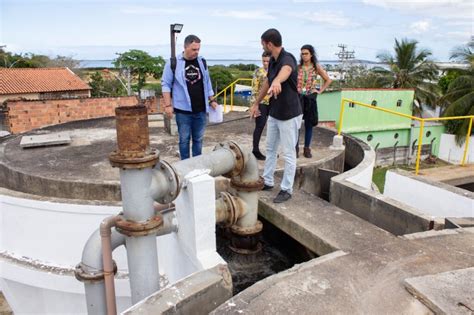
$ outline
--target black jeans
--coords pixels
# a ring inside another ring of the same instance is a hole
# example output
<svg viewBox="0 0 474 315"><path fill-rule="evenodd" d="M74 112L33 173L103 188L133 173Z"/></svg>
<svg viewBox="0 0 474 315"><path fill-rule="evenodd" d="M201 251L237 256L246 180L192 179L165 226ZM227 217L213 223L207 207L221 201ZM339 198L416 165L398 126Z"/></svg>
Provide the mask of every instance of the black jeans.
<svg viewBox="0 0 474 315"><path fill-rule="evenodd" d="M259 152L259 144L263 130L266 124L268 116L269 110L269 105L266 105L261 103L260 105L259 103L259 110L261 114L260 116L255 119L255 128L253 134L253 151L255 152Z"/></svg>

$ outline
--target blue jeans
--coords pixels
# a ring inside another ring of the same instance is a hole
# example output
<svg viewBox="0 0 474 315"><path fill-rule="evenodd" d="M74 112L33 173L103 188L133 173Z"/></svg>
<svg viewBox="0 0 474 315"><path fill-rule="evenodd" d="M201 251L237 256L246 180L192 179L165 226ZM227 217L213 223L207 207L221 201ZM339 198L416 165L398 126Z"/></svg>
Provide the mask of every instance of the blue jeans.
<svg viewBox="0 0 474 315"><path fill-rule="evenodd" d="M274 172L276 167L278 148L281 143L282 155L285 162L283 177L281 184L281 189L291 194L293 191L293 186L296 169L296 153L295 148L297 141L297 139L302 120L302 115L301 115L288 120L278 120L270 116L267 121L266 152L266 157L263 175L264 183L270 186L274 186Z"/></svg>
<svg viewBox="0 0 474 315"><path fill-rule="evenodd" d="M192 113L188 114L180 113L175 113L176 117L176 121L178 129L179 139L179 146L180 156L182 160L186 159L190 157L190 141L192 137L192 156L196 156L201 155L202 151L202 147L204 134L206 123L206 112L201 112L199 113Z"/></svg>
<svg viewBox="0 0 474 315"><path fill-rule="evenodd" d="M305 136L304 147L309 147L311 146L311 142L313 133L313 125L309 122L305 121L304 126L305 124Z"/></svg>

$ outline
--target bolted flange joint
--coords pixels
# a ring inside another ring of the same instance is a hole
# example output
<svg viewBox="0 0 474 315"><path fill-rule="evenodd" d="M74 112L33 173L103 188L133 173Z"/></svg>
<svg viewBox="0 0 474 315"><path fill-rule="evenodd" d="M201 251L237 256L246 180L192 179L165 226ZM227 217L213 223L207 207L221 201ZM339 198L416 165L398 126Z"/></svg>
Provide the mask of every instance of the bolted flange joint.
<svg viewBox="0 0 474 315"><path fill-rule="evenodd" d="M256 224L254 226L248 227L242 227L237 225L233 225L231 228L232 233L242 236L250 236L255 235L261 232L263 228L263 225L261 221L257 220Z"/></svg>
<svg viewBox="0 0 474 315"><path fill-rule="evenodd" d="M244 168L245 164L244 155L242 151L237 143L233 141L229 141L227 142L218 144L214 149L214 151L219 149L220 148L225 148L229 150L234 154L235 160L235 167L229 173L223 174L224 177L231 178L240 175Z"/></svg>
<svg viewBox="0 0 474 315"><path fill-rule="evenodd" d="M126 220L124 217L119 215L115 227L118 232L127 236L145 236L149 235L156 234L158 230L163 224L163 220L161 214L159 214L143 222L138 222L130 220Z"/></svg>
<svg viewBox="0 0 474 315"><path fill-rule="evenodd" d="M264 179L260 175L259 179L253 182L243 182L239 181L236 177L233 177L230 182L230 186L240 191L245 191L249 192L258 191L262 190L262 189L264 185Z"/></svg>
<svg viewBox="0 0 474 315"><path fill-rule="evenodd" d="M102 270L98 270L94 272L89 271L85 271L86 267L83 263L79 263L75 268L74 273L77 280L81 282L86 282L90 283L102 281L104 280L105 272ZM115 275L117 272L117 266L115 261L113 259L113 274Z"/></svg>

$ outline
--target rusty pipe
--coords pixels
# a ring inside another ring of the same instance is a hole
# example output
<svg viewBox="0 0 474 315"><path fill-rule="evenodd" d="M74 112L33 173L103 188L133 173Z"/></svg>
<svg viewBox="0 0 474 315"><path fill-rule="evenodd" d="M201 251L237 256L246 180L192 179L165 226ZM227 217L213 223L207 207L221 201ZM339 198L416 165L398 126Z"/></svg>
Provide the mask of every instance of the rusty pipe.
<svg viewBox="0 0 474 315"><path fill-rule="evenodd" d="M113 315L117 314L116 305L116 299L114 281L114 270L112 254L111 237L111 228L115 226L118 216L109 216L102 221L100 225L100 234L101 238L102 250L103 267L106 299L107 315Z"/></svg>
<svg viewBox="0 0 474 315"><path fill-rule="evenodd" d="M247 213L243 200L238 197L233 196L227 192L221 192L219 197L216 201L216 223L223 223L228 226L235 224L239 218L243 217Z"/></svg>

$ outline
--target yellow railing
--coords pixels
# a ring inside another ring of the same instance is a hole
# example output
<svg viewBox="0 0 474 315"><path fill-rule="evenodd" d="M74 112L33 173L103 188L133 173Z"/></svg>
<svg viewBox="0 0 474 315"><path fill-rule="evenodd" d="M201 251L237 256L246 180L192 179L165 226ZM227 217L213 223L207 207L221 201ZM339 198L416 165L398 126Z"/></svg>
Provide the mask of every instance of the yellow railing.
<svg viewBox="0 0 474 315"><path fill-rule="evenodd" d="M358 105L372 109L381 111L407 118L414 120L420 121L420 129L418 139L418 146L415 172L418 176L422 144L424 125L425 121L438 121L445 120L466 119L470 119L468 130L466 137L464 152L462 162L461 160L461 165L464 166L466 159L468 150L474 115L462 116L445 117L427 118L421 118L401 113L391 110L383 108L378 107L349 99L342 98L341 103L341 107L339 120L338 135L340 135L342 130L344 114L344 105L346 102Z"/></svg>
<svg viewBox="0 0 474 315"><path fill-rule="evenodd" d="M245 81L252 81L252 79L248 78L241 78L237 79L231 83L226 87L219 92L213 97L217 98L223 94L223 100L224 112L227 112L227 92L230 88L230 103L229 105L231 106L230 111L234 110L233 109L234 101L234 94L235 86L238 82Z"/></svg>

